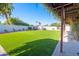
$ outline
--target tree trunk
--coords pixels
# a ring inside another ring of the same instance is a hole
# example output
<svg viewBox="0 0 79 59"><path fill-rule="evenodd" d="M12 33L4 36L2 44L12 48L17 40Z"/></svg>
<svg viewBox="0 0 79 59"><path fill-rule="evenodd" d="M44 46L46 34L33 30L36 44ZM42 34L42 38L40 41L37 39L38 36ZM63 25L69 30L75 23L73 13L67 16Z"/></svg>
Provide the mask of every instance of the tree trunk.
<svg viewBox="0 0 79 59"><path fill-rule="evenodd" d="M9 15L7 14L5 14L6 21L9 26L10 24Z"/></svg>

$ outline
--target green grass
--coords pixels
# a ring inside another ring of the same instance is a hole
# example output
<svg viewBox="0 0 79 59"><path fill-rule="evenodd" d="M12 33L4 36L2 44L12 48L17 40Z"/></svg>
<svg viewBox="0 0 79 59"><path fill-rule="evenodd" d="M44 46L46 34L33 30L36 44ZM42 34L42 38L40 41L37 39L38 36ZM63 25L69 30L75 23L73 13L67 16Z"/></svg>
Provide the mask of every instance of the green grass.
<svg viewBox="0 0 79 59"><path fill-rule="evenodd" d="M54 31L40 30L32 31L34 30L30 31L15 32L3 34L0 34L0 44L2 45L9 55L14 55L19 56L17 55L21 56L19 55L23 56L27 55L26 56L30 55L28 56L34 56L32 55L37 56L44 56L49 55L47 56L51 55L54 49L55 48L59 38L60 33L59 35L60 32L58 31Z"/></svg>

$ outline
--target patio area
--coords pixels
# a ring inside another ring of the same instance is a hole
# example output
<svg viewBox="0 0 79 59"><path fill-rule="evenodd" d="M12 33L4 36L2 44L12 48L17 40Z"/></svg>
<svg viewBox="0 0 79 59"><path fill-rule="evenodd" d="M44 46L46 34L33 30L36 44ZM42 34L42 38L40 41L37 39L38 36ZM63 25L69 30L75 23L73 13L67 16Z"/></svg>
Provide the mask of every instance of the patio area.
<svg viewBox="0 0 79 59"><path fill-rule="evenodd" d="M63 53L60 53L60 40L56 47L53 54L51 55L56 56L78 56L79 54L79 41L74 40L74 36L73 38L71 30L67 30L66 28L66 32L63 39Z"/></svg>

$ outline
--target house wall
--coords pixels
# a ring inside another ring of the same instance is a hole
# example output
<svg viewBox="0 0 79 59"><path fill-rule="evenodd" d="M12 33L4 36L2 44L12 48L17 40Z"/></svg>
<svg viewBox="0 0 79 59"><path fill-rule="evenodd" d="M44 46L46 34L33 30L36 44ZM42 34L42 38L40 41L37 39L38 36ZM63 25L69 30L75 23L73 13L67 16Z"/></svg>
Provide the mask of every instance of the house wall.
<svg viewBox="0 0 79 59"><path fill-rule="evenodd" d="M45 30L57 30L57 27L43 27L47 29Z"/></svg>
<svg viewBox="0 0 79 59"><path fill-rule="evenodd" d="M66 31L71 31L71 27L68 25L66 25L65 28Z"/></svg>
<svg viewBox="0 0 79 59"><path fill-rule="evenodd" d="M60 30L61 28L60 27L52 26L39 26L38 29L41 30L45 29L46 30Z"/></svg>
<svg viewBox="0 0 79 59"><path fill-rule="evenodd" d="M10 25L0 25L0 33L1 33L5 32L6 29L8 32L17 31L28 30L28 27L30 26L22 26Z"/></svg>

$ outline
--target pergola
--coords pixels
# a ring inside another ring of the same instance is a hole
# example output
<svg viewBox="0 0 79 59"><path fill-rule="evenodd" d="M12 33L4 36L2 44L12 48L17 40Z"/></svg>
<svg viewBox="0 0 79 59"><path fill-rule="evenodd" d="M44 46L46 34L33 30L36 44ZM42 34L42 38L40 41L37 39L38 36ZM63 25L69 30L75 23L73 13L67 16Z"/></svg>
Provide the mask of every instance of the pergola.
<svg viewBox="0 0 79 59"><path fill-rule="evenodd" d="M61 38L60 43L61 41L60 46L60 52L63 53L63 36L65 28L65 24L71 24L71 20L73 22L75 22L77 17L78 17L79 13L79 4L77 3L46 3L45 5L49 11L54 12L56 13L53 13L57 15L55 16L59 16L61 19Z"/></svg>

